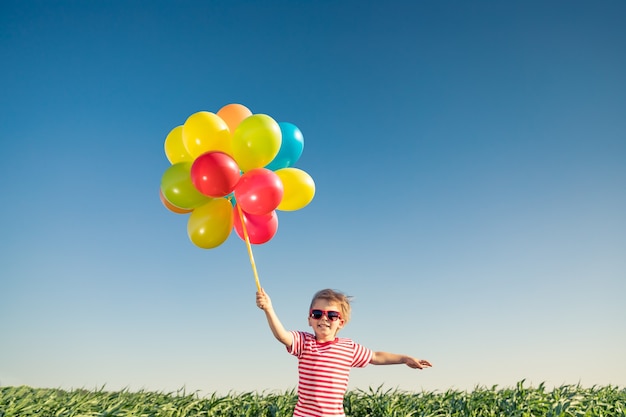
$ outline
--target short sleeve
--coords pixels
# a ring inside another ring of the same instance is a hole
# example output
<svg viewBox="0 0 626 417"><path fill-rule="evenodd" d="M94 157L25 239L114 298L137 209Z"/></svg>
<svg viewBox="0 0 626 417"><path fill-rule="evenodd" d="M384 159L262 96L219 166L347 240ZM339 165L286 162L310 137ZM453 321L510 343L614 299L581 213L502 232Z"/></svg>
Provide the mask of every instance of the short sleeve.
<svg viewBox="0 0 626 417"><path fill-rule="evenodd" d="M286 347L287 351L292 355L296 356L300 356L303 350L305 335L303 332L297 331L291 331L292 339L292 343L291 347Z"/></svg>
<svg viewBox="0 0 626 417"><path fill-rule="evenodd" d="M352 367L361 368L367 366L371 361L373 355L373 351L355 342L354 347L354 357Z"/></svg>

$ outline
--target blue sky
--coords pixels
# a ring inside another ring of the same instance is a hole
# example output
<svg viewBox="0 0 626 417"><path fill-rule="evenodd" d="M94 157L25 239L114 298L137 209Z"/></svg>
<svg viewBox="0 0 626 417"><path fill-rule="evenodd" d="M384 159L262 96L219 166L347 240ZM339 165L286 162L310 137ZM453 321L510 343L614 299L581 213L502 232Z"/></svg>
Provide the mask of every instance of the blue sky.
<svg viewBox="0 0 626 417"><path fill-rule="evenodd" d="M386 386L413 391L527 383L626 385L626 117L626 5L622 2L301 1L233 2L97 1L3 1L0 7L0 120L3 158L0 167L0 385L27 385L38 387L179 390L210 392L274 391L296 387L296 362L271 335L262 312L255 305L255 284L245 244L233 233L223 245L207 251L195 247L186 236L186 216L167 212L157 197L161 178L169 164L162 148L168 132L198 110L215 111L232 102L299 127L304 136L304 152L296 165L314 178L317 192L311 204L295 212L279 212L279 233L268 243L252 247L260 278L286 328L307 330L306 315L311 296L320 288L336 288L354 296L353 319L340 334L374 349L409 354L432 361L434 368L418 372L402 366L369 367L352 371L351 388Z"/></svg>

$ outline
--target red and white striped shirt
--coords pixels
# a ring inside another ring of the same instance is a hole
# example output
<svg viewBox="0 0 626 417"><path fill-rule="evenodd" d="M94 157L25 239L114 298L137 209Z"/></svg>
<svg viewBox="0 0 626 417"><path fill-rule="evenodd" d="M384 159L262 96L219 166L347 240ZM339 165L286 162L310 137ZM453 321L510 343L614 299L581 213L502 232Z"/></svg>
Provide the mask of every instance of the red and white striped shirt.
<svg viewBox="0 0 626 417"><path fill-rule="evenodd" d="M336 338L332 342L318 343L314 335L306 332L292 331L293 343L288 352L298 358L299 381L298 386L298 400L294 412L294 417L312 417L345 416L343 408L343 400L348 384L350 367L365 367L372 359L373 351L346 338Z"/></svg>

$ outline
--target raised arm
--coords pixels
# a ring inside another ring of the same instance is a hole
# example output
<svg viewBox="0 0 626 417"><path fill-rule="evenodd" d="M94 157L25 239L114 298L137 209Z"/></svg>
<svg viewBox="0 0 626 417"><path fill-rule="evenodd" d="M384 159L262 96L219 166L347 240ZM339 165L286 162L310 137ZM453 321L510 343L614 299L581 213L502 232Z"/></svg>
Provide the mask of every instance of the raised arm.
<svg viewBox="0 0 626 417"><path fill-rule="evenodd" d="M392 353L384 352L374 352L370 363L376 365L406 364L408 366L412 368L421 369L433 366L426 360L421 360L410 356Z"/></svg>
<svg viewBox="0 0 626 417"><path fill-rule="evenodd" d="M261 287L261 290L256 293L256 303L258 307L264 311L270 328L276 339L288 348L290 348L293 342L292 334L286 330L280 321L273 308L270 298Z"/></svg>

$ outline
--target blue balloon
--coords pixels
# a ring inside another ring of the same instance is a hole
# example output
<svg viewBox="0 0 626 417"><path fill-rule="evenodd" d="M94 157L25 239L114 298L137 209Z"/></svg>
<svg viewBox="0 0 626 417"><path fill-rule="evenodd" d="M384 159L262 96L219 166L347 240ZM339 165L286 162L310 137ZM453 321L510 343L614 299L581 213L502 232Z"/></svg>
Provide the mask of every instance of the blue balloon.
<svg viewBox="0 0 626 417"><path fill-rule="evenodd" d="M233 208L236 206L236 199L234 193L235 192L231 192L231 193L225 196L224 198L226 198L231 204Z"/></svg>
<svg viewBox="0 0 626 417"><path fill-rule="evenodd" d="M265 166L265 168L275 171L279 169L290 167L296 163L302 154L304 145L304 141L302 133L295 125L287 122L280 122L279 125L282 136L281 146L278 153L270 163Z"/></svg>

